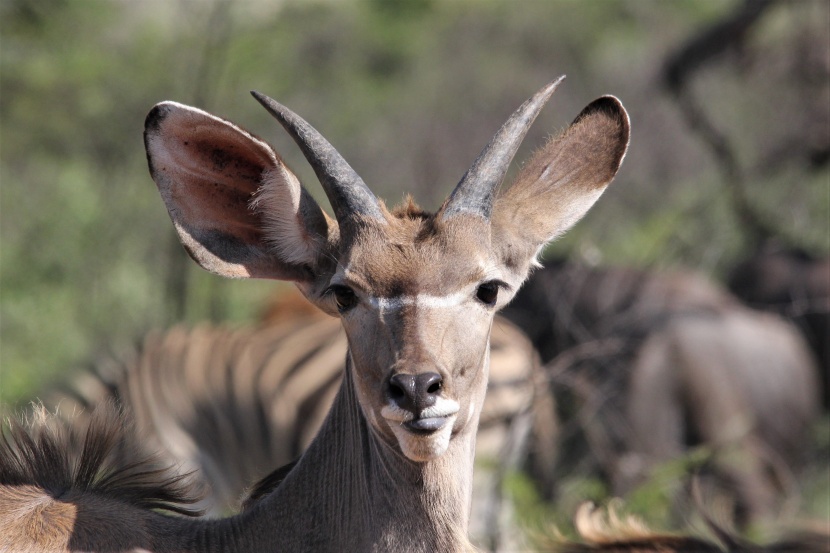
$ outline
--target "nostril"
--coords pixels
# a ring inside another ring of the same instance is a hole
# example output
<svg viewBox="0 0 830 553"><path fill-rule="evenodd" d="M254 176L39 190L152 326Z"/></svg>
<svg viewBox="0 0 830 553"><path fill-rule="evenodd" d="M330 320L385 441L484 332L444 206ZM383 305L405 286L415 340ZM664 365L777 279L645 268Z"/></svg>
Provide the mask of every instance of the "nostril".
<svg viewBox="0 0 830 553"><path fill-rule="evenodd" d="M400 408L411 410L414 414L418 415L422 409L434 405L443 387L443 379L439 373L429 372L430 373L410 374L401 373L390 376L387 386L387 397L396 403Z"/></svg>
<svg viewBox="0 0 830 553"><path fill-rule="evenodd" d="M391 377L388 382L387 389L388 397L402 408L411 409L414 401L415 391L415 380L414 376L406 374L396 374Z"/></svg>
<svg viewBox="0 0 830 553"><path fill-rule="evenodd" d="M404 397L405 393L404 389L399 385L393 381L390 381L389 386L389 394L391 398L396 400Z"/></svg>
<svg viewBox="0 0 830 553"><path fill-rule="evenodd" d="M429 396L438 394L442 388L443 384L443 380L440 374L436 373L423 373L417 377L418 379L418 387L422 392Z"/></svg>

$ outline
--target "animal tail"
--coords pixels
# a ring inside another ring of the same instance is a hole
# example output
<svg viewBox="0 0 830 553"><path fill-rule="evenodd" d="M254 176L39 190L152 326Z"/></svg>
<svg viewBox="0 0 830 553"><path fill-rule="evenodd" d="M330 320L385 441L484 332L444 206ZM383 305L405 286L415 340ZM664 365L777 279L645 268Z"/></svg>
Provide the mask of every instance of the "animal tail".
<svg viewBox="0 0 830 553"><path fill-rule="evenodd" d="M70 492L90 493L123 501L138 507L161 510L188 516L199 516L202 512L189 507L198 501L186 474L176 474L172 467L164 465L153 456L136 450L127 463L115 452L132 451L134 440L129 439L132 426L121 410L111 400L96 406L85 425L76 425L50 412L41 404L34 404L29 414L6 418L0 430L0 493L22 486L31 486L54 498L59 498Z"/></svg>

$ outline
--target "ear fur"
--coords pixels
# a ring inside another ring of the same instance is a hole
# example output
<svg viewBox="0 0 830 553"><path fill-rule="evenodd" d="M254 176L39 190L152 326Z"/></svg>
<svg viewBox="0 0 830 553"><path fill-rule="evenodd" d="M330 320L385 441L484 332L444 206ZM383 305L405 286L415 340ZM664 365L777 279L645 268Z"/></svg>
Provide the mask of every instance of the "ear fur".
<svg viewBox="0 0 830 553"><path fill-rule="evenodd" d="M222 276L238 278L248 277L306 281L310 279L309 268L313 263L333 224L269 145L235 125L198 109L172 102L164 102L155 106L148 115L145 124L145 143L151 175L156 183L184 247L203 268Z"/></svg>
<svg viewBox="0 0 830 553"><path fill-rule="evenodd" d="M629 141L630 127L628 116L620 101L611 96L604 96L589 104L563 133L536 152L521 170L512 186L496 199L493 216L493 237L499 237L509 250L513 263L528 264L542 246L562 234L577 222L597 200L616 174L625 155ZM527 258L520 263L515 255Z"/></svg>

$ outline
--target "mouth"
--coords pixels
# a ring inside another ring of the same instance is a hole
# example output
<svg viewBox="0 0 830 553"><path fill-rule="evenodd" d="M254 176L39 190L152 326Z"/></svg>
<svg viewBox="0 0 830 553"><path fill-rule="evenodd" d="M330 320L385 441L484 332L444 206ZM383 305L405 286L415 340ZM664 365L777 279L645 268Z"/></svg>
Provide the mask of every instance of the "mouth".
<svg viewBox="0 0 830 553"><path fill-rule="evenodd" d="M421 410L416 414L409 410L401 408L395 401L390 401L381 409L381 415L384 419L395 436L404 455L411 460L418 462L426 462L437 458L446 451L450 443L453 426L461 407L457 401L446 398L438 398L434 405Z"/></svg>
<svg viewBox="0 0 830 553"><path fill-rule="evenodd" d="M457 401L441 398L436 404L421 410L417 414L398 406L394 401L390 401L381 411L382 417L391 425L402 426L416 434L428 434L441 429L457 415L460 407Z"/></svg>
<svg viewBox="0 0 830 553"><path fill-rule="evenodd" d="M453 417L450 414L449 416L431 417L414 418L411 420L403 422L401 425L414 434L421 435L428 435L443 428Z"/></svg>

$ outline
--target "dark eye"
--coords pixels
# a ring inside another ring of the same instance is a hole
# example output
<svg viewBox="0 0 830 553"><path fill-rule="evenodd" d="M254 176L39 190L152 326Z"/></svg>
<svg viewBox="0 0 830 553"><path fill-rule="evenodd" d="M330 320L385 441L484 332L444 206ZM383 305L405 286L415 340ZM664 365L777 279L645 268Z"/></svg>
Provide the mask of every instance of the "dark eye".
<svg viewBox="0 0 830 553"><path fill-rule="evenodd" d="M357 304L358 299L353 290L347 286L339 285L334 285L329 288L329 292L333 295L339 312L344 313L353 307Z"/></svg>
<svg viewBox="0 0 830 553"><path fill-rule="evenodd" d="M486 282L478 286L476 293L476 298L486 305L491 306L495 305L498 297L499 285L494 282Z"/></svg>

